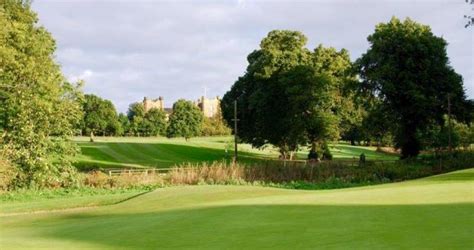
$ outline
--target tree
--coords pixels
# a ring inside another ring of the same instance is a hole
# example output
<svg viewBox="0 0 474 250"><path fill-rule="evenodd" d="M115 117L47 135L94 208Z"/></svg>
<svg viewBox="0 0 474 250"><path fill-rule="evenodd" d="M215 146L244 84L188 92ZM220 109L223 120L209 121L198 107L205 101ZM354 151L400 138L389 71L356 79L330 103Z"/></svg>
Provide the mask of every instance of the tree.
<svg viewBox="0 0 474 250"><path fill-rule="evenodd" d="M137 136L143 135L146 129L145 126L144 122L145 116L145 109L142 103L134 103L130 104L127 114L127 116L130 122L130 133Z"/></svg>
<svg viewBox="0 0 474 250"><path fill-rule="evenodd" d="M287 122L291 127L291 137L297 143L303 143L308 142L311 146L310 155L317 153L317 156L321 156L328 140L333 140L339 138L339 119L335 111L337 100L337 86L334 85L331 78L328 74L320 74L314 67L308 66L299 66L288 72L281 80L284 83L288 100L289 109L287 115Z"/></svg>
<svg viewBox="0 0 474 250"><path fill-rule="evenodd" d="M138 102L130 104L127 115L128 118L126 122L125 117L121 118L121 123L128 128L127 133L132 134L138 136L149 136L166 135L166 115L164 111L154 108L151 109L146 112L143 104Z"/></svg>
<svg viewBox="0 0 474 250"><path fill-rule="evenodd" d="M465 24L465 28L467 28L471 26L474 26L474 16L468 15L464 15L464 19L465 18L467 19L467 23ZM471 8L471 11L474 10L474 8L471 6L474 5L474 0L465 0L466 4L467 2Z"/></svg>
<svg viewBox="0 0 474 250"><path fill-rule="evenodd" d="M391 141L392 137L391 136L394 130L394 127L392 122L394 119L391 115L390 111L385 109L386 106L381 104L379 100L375 100L372 104L368 105L367 112L362 122L362 136L365 141L369 144L374 141L375 141L378 148L387 144Z"/></svg>
<svg viewBox="0 0 474 250"><path fill-rule="evenodd" d="M467 150L474 141L474 130L473 123L469 124L462 123L455 120L456 119L451 119L450 123L447 115L445 115L443 119L445 120L444 124L440 125L435 125L431 126L429 130L427 130L423 136L423 144L427 147L425 148L433 149L437 152L442 150L449 149L450 145L453 149L454 148L462 147Z"/></svg>
<svg viewBox="0 0 474 250"><path fill-rule="evenodd" d="M292 152L298 149L300 145L312 144L313 152L317 146L321 151L325 142L338 137L340 128L343 124L350 123L354 107L350 98L355 90L349 88L355 79L351 70L352 66L349 56L346 50L337 51L333 48L326 48L321 45L312 52L306 48L306 38L301 32L276 30L270 32L261 42L260 49L252 52L248 57L249 64L245 74L236 81L229 92L224 95L221 105L223 116L228 124L232 123L234 108L234 100L238 101L239 136L242 141L250 143L255 147L264 147L267 143L279 147L282 158L292 158Z"/></svg>
<svg viewBox="0 0 474 250"><path fill-rule="evenodd" d="M357 129L361 126L363 112L362 105L356 101L356 79L349 53L346 49L342 49L338 52L335 48L319 45L312 54L312 67L315 68L317 74L324 75L326 79L327 83L326 87L319 90L319 92L330 91L328 93L330 98L326 100L335 117L333 120L337 119L337 127L333 125L334 135L348 136L351 133L357 134ZM329 136L325 139L337 139L338 136Z"/></svg>
<svg viewBox="0 0 474 250"><path fill-rule="evenodd" d="M152 108L145 114L145 118L144 120L146 124L145 126L146 128L145 134L148 135L156 136L161 135L165 135L166 133L166 114L165 112L161 110L156 108Z"/></svg>
<svg viewBox="0 0 474 250"><path fill-rule="evenodd" d="M450 66L446 51L446 42L443 38L437 37L433 34L428 26L419 24L409 19L402 21L393 17L390 22L377 25L374 33L367 38L371 48L357 60L357 66L362 82L360 86L362 91L369 93L379 98L387 111L394 115L392 123L396 125L395 141L397 146L402 149L402 158L413 157L418 155L421 149L421 145L419 136L433 123L441 124L443 115L447 113L448 95L452 104L452 113L456 116L466 116L462 114L468 104L465 95L462 84L462 77L455 72Z"/></svg>
<svg viewBox="0 0 474 250"><path fill-rule="evenodd" d="M229 92L224 95L221 105L224 118L228 124L232 124L234 100L238 101L239 134L239 138L246 142L250 143L256 147L262 147L269 143L279 147L282 154L285 158L288 151L293 151L297 149L298 143L291 140L289 126L287 119L280 119L285 114L288 107L284 89L280 88L278 80L278 75L286 72L299 65L309 64L311 52L305 48L307 38L301 33L296 31L278 30L273 30L265 37L260 44L260 49L250 53L247 59L249 63L246 73L236 81Z"/></svg>
<svg viewBox="0 0 474 250"><path fill-rule="evenodd" d="M103 135L119 135L121 130L122 130L121 125L118 121L118 116L116 110L114 106L110 100L106 100L94 95L90 94L86 94L84 99L83 106L84 116L82 124L82 129L83 133L87 135L91 133Z"/></svg>
<svg viewBox="0 0 474 250"><path fill-rule="evenodd" d="M212 117L204 117L203 120L201 135L206 136L226 135L230 135L231 134L231 130L230 129L225 123L222 116L221 112L218 112L217 114Z"/></svg>
<svg viewBox="0 0 474 250"><path fill-rule="evenodd" d="M192 137L200 134L202 125L203 115L199 108L195 106L192 102L181 99L173 104L173 112L169 118L169 124L167 130L167 137L183 137L187 140Z"/></svg>
<svg viewBox="0 0 474 250"><path fill-rule="evenodd" d="M74 133L74 128L78 126L82 115L80 105L82 94L78 86L71 85L61 73L59 65L54 62L55 41L44 27L39 26L36 14L31 11L29 1L1 1L0 10L0 125L2 133L0 140L0 155L5 155L7 161L15 167L15 185L25 187L67 186L74 183L74 169L71 164L72 156L77 152L77 148L69 139Z"/></svg>
<svg viewBox="0 0 474 250"><path fill-rule="evenodd" d="M122 130L120 131L122 132L118 134L121 135L130 135L130 122L126 114L120 113L118 117L118 121L121 125L120 126Z"/></svg>

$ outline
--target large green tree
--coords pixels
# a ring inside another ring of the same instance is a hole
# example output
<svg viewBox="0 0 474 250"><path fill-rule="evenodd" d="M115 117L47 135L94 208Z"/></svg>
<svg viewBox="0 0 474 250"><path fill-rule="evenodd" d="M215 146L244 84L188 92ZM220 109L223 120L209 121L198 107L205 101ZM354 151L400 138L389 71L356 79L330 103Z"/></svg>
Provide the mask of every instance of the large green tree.
<svg viewBox="0 0 474 250"><path fill-rule="evenodd" d="M147 125L144 123L145 117L145 109L143 104L138 102L129 105L129 110L128 108L127 116L130 122L129 131L132 134L138 136L143 136L146 129L145 126Z"/></svg>
<svg viewBox="0 0 474 250"><path fill-rule="evenodd" d="M269 143L278 147L283 158L291 157L291 153L303 145L311 144L314 151L317 145L322 145L328 140L336 139L343 122L350 123L351 113L354 108L350 98L354 92L349 85L355 81L351 69L352 65L347 50L338 51L333 48L326 48L320 45L312 52L306 48L306 38L301 32L276 30L271 32L261 42L260 49L253 52L248 56L249 65L244 75L237 80L229 92L224 95L221 105L224 118L228 124L232 124L234 105L234 100L238 102L239 136L243 141L250 143L256 147L262 147Z"/></svg>
<svg viewBox="0 0 474 250"><path fill-rule="evenodd" d="M234 100L238 101L239 138L257 147L261 147L268 143L278 146L283 156L290 151L297 149L298 144L290 134L291 130L287 120L282 117L288 113L288 99L278 79L280 74L284 74L298 65L304 65L310 62L310 51L305 48L307 39L301 32L282 30L273 30L260 42L260 49L249 54L248 59L249 64L245 74L237 80L229 92L224 95L221 105L223 116L228 124L232 124Z"/></svg>
<svg viewBox="0 0 474 250"><path fill-rule="evenodd" d="M363 109L358 101L356 101L356 80L352 64L349 53L345 48L338 51L332 47L326 47L319 45L312 54L312 62L311 67L315 69L315 76L320 78L320 81L325 80L326 84L321 86L314 94L326 96L325 103L328 109L332 114L327 113L326 117L334 117L327 119L326 128L334 131L327 135L325 140L330 139L338 139L339 136L344 136L352 132L360 127L362 121ZM318 105L322 105L321 100ZM310 143L315 143L311 139ZM310 105L309 107L315 108Z"/></svg>
<svg viewBox="0 0 474 250"><path fill-rule="evenodd" d="M381 100L385 110L393 115L393 122L396 126L395 141L397 146L401 148L403 158L417 156L421 149L420 136L432 123L443 124L443 114L448 113L448 97L451 103L451 111L456 117L469 119L469 111L472 107L466 100L462 84L462 77L455 72L449 64L449 60L446 51L447 42L442 38L434 35L429 27L415 22L408 18L403 21L393 17L390 22L377 25L374 33L368 37L370 48L357 62L361 81L362 79L361 89L367 93L374 95Z"/></svg>
<svg viewBox="0 0 474 250"><path fill-rule="evenodd" d="M299 66L285 74L280 80L284 85L285 93L288 99L288 111L284 115L291 132L289 135L295 142L300 144L310 143L311 147L311 154L322 155L322 151L328 140L338 139L339 135L339 119L335 110L337 106L337 88L333 83L329 74L320 74L313 66Z"/></svg>
<svg viewBox="0 0 474 250"><path fill-rule="evenodd" d="M190 101L185 100L181 99L173 104L173 111L169 118L169 124L167 130L167 137L183 137L187 140L192 137L200 135L203 117L202 113L197 106L196 106Z"/></svg>
<svg viewBox="0 0 474 250"><path fill-rule="evenodd" d="M138 136L149 136L166 135L166 114L164 111L154 108L151 109L146 112L143 103L137 103L139 102L130 104L127 115L129 120L128 125L122 116L121 123L126 125L128 129L126 134L130 134Z"/></svg>
<svg viewBox="0 0 474 250"><path fill-rule="evenodd" d="M151 136L166 135L166 128L167 124L166 119L166 114L165 112L161 110L156 108L152 108L145 114L145 118L144 121L146 125L145 126L145 134Z"/></svg>
<svg viewBox="0 0 474 250"><path fill-rule="evenodd" d="M121 125L118 120L118 116L115 108L113 104L110 100L106 100L99 97L91 94L86 94L84 98L83 106L84 116L82 124L82 132L87 135L91 133L102 135L119 135L121 132Z"/></svg>
<svg viewBox="0 0 474 250"><path fill-rule="evenodd" d="M54 59L55 42L49 32L43 27L39 25L36 14L31 11L29 1L10 0L1 2L0 7L0 128L1 132L0 149L9 162L14 165L17 172L15 179L17 186L32 186L41 187L53 185L69 185L73 182L74 170L71 164L72 156L78 150L69 139L74 133L74 128L78 126L82 115L80 105L81 92L75 87L66 81Z"/></svg>

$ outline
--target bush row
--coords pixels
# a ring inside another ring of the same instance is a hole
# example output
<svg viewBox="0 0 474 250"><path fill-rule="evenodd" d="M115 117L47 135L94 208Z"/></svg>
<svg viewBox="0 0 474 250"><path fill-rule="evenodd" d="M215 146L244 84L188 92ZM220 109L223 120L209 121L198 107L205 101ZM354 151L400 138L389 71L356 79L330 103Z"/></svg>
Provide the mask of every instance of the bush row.
<svg viewBox="0 0 474 250"><path fill-rule="evenodd" d="M272 161L260 162L256 164L236 164L221 162L190 164L178 165L165 174L160 174L153 171L142 172L124 171L117 175L109 175L97 170L79 174L73 188L81 188L86 187L108 189L133 188L147 187L151 188L176 185L221 184L239 184L261 185L301 189L320 189L339 188L408 180L473 167L474 157L474 152L468 151L449 153L433 156L426 156L415 159L399 161L368 161L364 163L355 164L351 162L337 161L328 161L316 163ZM1 187L5 190L9 187L3 183ZM60 186L51 188L60 188Z"/></svg>

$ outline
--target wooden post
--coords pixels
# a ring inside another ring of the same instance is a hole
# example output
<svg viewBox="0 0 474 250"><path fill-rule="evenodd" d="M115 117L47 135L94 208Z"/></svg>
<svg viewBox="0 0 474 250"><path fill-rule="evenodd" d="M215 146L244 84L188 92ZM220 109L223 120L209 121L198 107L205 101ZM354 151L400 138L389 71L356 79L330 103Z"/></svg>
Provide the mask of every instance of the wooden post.
<svg viewBox="0 0 474 250"><path fill-rule="evenodd" d="M238 120L237 117L237 100L234 100L234 119L232 119L234 122L234 163L236 163L238 159L238 144L237 146L238 140L238 126L237 126L239 118Z"/></svg>
<svg viewBox="0 0 474 250"><path fill-rule="evenodd" d="M452 129L451 126L451 108L450 95L448 94L448 126L448 148L450 153L452 152L452 148L451 133Z"/></svg>

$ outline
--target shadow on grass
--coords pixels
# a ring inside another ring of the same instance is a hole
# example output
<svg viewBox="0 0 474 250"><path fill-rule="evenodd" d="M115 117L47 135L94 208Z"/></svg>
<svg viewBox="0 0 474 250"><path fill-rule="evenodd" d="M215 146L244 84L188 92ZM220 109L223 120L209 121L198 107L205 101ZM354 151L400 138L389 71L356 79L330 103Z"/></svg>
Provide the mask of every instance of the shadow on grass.
<svg viewBox="0 0 474 250"><path fill-rule="evenodd" d="M246 249L272 248L287 249L341 248L346 249L385 249L389 248L424 249L472 249L474 245L472 237L474 225L473 204L428 204L426 205L349 205L345 206L299 205L263 205L229 206L142 213L124 213L106 214L79 213L63 216L53 216L48 219L36 220L33 227L37 239L23 239L20 234L6 240L6 249L17 240L31 241L38 248L55 246L55 241L74 242L70 247L81 248L81 243L88 245L92 244L97 247L150 249L163 248ZM23 233L12 224L4 231L12 230L18 234Z"/></svg>
<svg viewBox="0 0 474 250"><path fill-rule="evenodd" d="M143 167L168 168L177 164L188 163L222 161L229 161L233 155L232 150L226 153L224 149L218 149L193 146L162 143L145 143L123 142L96 142L94 143L79 143L82 154L75 165L78 169L87 170L102 168L138 168ZM266 159L262 155L246 152L239 152L239 156L245 162L249 163Z"/></svg>
<svg viewBox="0 0 474 250"><path fill-rule="evenodd" d="M357 161L362 153L366 156L366 160L395 160L399 159L399 155L382 152L378 152L368 147L362 146L356 146L341 142L335 145L331 144L329 146L330 150L333 155L334 159L351 159L355 158ZM296 154L299 159L306 159L309 151L308 149L303 149Z"/></svg>

